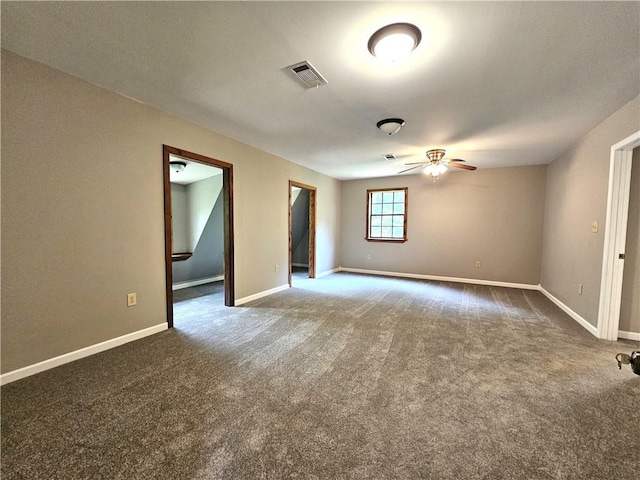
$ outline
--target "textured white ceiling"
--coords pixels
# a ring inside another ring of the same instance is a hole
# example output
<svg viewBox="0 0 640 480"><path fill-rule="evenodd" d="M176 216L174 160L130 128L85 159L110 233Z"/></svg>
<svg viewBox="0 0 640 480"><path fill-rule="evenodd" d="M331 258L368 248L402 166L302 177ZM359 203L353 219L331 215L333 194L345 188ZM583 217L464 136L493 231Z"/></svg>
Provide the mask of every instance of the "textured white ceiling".
<svg viewBox="0 0 640 480"><path fill-rule="evenodd" d="M2 2L2 47L197 123L223 134L331 176L346 179L391 175L404 168L403 163L421 159L428 148L446 148L449 156L463 158L480 168L550 163L596 125L640 93L640 2L77 2ZM414 23L423 31L423 41L406 62L386 65L370 55L366 47L370 34L385 24L400 21ZM305 90L282 69L305 59L312 63L329 82L326 86ZM407 125L395 136L387 136L375 128L376 121L388 117L402 117ZM394 153L400 158L392 162L382 159L384 153Z"/></svg>

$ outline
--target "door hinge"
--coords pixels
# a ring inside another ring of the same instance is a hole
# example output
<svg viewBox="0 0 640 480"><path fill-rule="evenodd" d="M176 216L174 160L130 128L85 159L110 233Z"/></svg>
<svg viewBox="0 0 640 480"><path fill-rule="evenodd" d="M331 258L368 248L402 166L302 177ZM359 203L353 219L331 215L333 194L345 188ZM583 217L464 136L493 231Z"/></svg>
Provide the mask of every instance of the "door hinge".
<svg viewBox="0 0 640 480"><path fill-rule="evenodd" d="M621 259L625 259L625 254L623 253L619 253L619 254L618 258Z"/></svg>

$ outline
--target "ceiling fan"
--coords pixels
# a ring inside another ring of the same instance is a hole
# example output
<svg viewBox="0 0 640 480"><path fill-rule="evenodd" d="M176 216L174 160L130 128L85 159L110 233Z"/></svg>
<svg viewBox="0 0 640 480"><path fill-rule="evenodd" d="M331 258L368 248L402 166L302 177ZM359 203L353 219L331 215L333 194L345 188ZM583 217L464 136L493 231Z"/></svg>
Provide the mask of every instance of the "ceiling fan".
<svg viewBox="0 0 640 480"><path fill-rule="evenodd" d="M424 173L433 177L434 181L443 173L446 171L449 166L472 171L477 169L477 167L464 164L465 160L459 159L445 159L444 156L446 151L443 149L434 149L426 151L426 155L427 159L425 161L409 163L404 165L416 165L397 173L400 174L424 166Z"/></svg>

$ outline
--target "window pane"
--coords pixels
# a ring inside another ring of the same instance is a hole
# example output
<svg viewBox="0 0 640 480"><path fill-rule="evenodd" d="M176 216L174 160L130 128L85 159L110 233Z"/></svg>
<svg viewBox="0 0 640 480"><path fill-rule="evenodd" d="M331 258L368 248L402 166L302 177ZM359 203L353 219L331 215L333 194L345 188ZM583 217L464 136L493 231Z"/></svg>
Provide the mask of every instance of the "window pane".
<svg viewBox="0 0 640 480"><path fill-rule="evenodd" d="M406 225L407 223L406 210L407 188L395 190L368 190L369 205L368 218L369 231L367 235L369 239L384 241L402 241L406 240Z"/></svg>

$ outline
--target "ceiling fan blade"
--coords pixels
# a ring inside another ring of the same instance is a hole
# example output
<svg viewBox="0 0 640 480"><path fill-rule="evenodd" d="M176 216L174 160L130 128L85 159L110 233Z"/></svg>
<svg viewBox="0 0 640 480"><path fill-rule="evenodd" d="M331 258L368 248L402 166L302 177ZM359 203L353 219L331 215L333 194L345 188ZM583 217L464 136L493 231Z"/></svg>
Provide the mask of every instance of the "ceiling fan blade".
<svg viewBox="0 0 640 480"><path fill-rule="evenodd" d="M423 165L416 165L418 166L414 166L399 172L396 174L400 174L417 168L419 168Z"/></svg>
<svg viewBox="0 0 640 480"><path fill-rule="evenodd" d="M446 159L450 162L465 162L465 160L461 159Z"/></svg>
<svg viewBox="0 0 640 480"><path fill-rule="evenodd" d="M460 163L450 163L449 166L452 167L468 170L473 171L477 169L477 167L469 165L464 165Z"/></svg>
<svg viewBox="0 0 640 480"><path fill-rule="evenodd" d="M425 165L428 163L424 161L419 161L421 162L417 162L405 163L405 165Z"/></svg>

